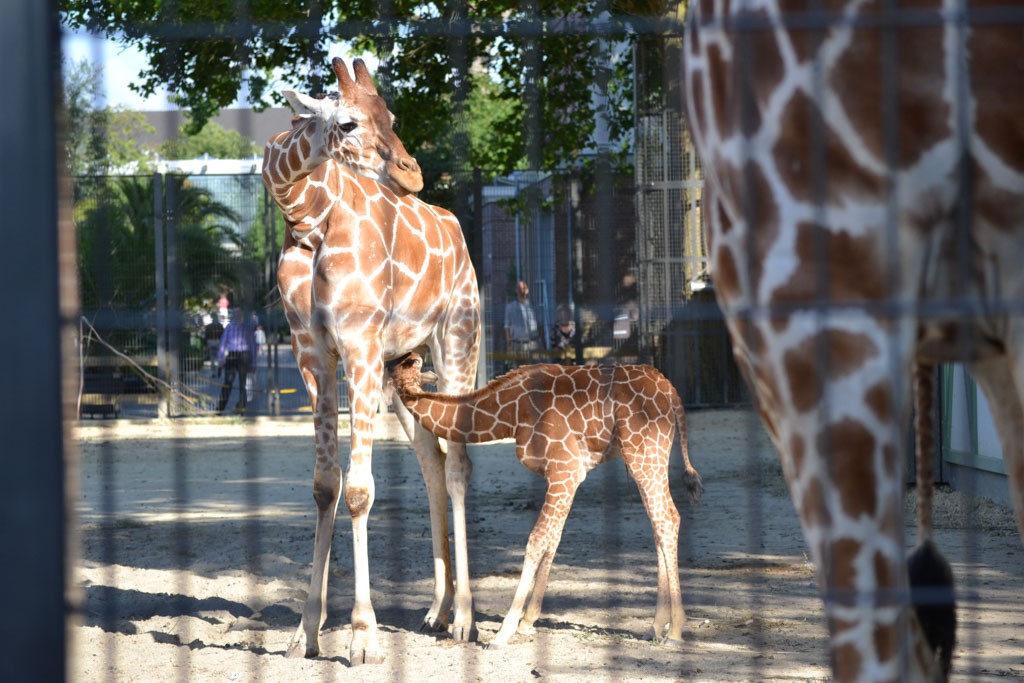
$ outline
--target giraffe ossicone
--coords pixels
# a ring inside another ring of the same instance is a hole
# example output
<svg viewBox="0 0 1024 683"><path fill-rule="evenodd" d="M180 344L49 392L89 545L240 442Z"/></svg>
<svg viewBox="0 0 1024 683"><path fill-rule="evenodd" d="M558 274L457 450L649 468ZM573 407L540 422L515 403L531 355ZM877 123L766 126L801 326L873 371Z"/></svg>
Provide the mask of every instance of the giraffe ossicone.
<svg viewBox="0 0 1024 683"><path fill-rule="evenodd" d="M377 638L377 621L371 604L367 539L369 514L375 497L371 463L374 420L381 392L384 360L427 344L435 356L441 385L453 391L466 392L474 386L479 349L481 318L477 280L459 223L452 213L414 197L424 182L418 165L393 130L394 118L376 89L362 60L353 62L354 79L341 59L331 62L338 79L338 92L322 99L291 93L288 97L298 111L291 128L269 139L264 153L263 180L285 218L286 232L278 269L278 286L291 332L292 347L313 408L316 455L313 489L317 518L310 586L302 617L288 651L290 656L319 654L319 631L326 618L326 578L336 511L342 496L352 521L355 583L350 663L381 663L384 655ZM463 444L451 443L445 456L436 438L417 425L396 398L395 409L412 442L425 478L430 510L434 575L434 599L424 618L423 629L450 632L456 640L470 640L475 634L466 540L465 497L471 467ZM338 399L337 366L340 361L347 376L351 426L349 467L343 480L338 455ZM449 543L447 501L451 497L455 573Z"/></svg>
<svg viewBox="0 0 1024 683"><path fill-rule="evenodd" d="M510 608L489 647L503 647L516 632L530 634L539 615L551 565L578 486L591 468L621 456L639 491L653 528L657 553L658 586L653 638L668 644L680 643L685 618L678 569L678 543L680 515L672 499L668 481L669 459L674 437L678 434L684 469L683 482L692 501L698 500L704 488L700 477L689 461L684 407L675 389L660 372L648 365L523 365L470 394L458 395L424 392L420 384L432 382L432 373L423 373L421 356L414 352L389 364L391 386L419 423L437 436L466 443L477 443L515 437L517 458L528 469L547 480L546 497L525 549L522 573Z"/></svg>
<svg viewBox="0 0 1024 683"><path fill-rule="evenodd" d="M837 681L931 681L949 677L955 618L949 566L926 537L910 574L904 548L902 500L913 369L918 363L964 362L988 400L1001 441L1018 527L1024 537L1024 279L1020 275L1024 249L1024 96L1014 64L1024 63L1019 25L974 20L997 2L923 2L910 8L849 0L808 15L806 3L793 0L698 0L689 7L682 48L686 111L706 182L701 199L716 295L730 331L733 351L776 447L816 570L830 636L832 670ZM922 570L942 590L943 610L915 609L914 585Z"/></svg>

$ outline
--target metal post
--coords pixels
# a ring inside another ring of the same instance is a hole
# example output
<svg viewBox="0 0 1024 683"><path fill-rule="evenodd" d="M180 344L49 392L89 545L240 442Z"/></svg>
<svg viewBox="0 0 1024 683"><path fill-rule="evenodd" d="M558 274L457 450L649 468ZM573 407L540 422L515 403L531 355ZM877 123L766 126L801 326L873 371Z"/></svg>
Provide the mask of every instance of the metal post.
<svg viewBox="0 0 1024 683"><path fill-rule="evenodd" d="M269 413L275 416L280 416L280 393L279 370L279 361L278 346L280 342L280 335L275 331L268 335L268 341L270 341L270 345L267 352L269 367L268 373L270 386L268 390L269 403L268 407Z"/></svg>
<svg viewBox="0 0 1024 683"><path fill-rule="evenodd" d="M166 343L167 317L165 255L165 215L163 191L164 175L156 172L153 176L153 194L154 198L153 213L154 235L155 267L156 342L157 346L157 374L162 381L169 381L167 344ZM159 388L160 397L158 408L158 415L165 417L169 416L169 395L164 385Z"/></svg>
<svg viewBox="0 0 1024 683"><path fill-rule="evenodd" d="M183 317L182 296L181 297L177 242L178 228L175 208L177 200L175 183L164 176L165 184L165 211L166 219L164 232L166 260L166 292L165 329L167 356L167 381L170 386L167 405L169 417L179 416L183 411L179 398L181 394L180 345Z"/></svg>
<svg viewBox="0 0 1024 683"><path fill-rule="evenodd" d="M59 181L58 160L65 162L63 146L57 144L57 95L60 91L60 58L56 3L52 0L11 0L0 4L0 62L9 66L0 71L0 87L9 104L0 109L4 159L18 162L0 165L0 180L11 201L6 203L2 223L8 236L17 233L18 252L9 255L0 271L0 284L5 292L5 318L17 324L0 337L0 358L4 391L0 393L0 432L4 455L3 494L0 498L0 546L3 558L0 562L0 639L3 655L4 682L64 681L67 655L66 620L70 606L66 583L68 564L66 521L73 518L64 476L64 458L73 458L69 428L62 418L74 419L75 365L63 362L73 344L78 319L73 227L69 218L70 189Z"/></svg>
<svg viewBox="0 0 1024 683"><path fill-rule="evenodd" d="M265 309L264 324L266 333L268 373L267 381L268 413L275 416L280 416L280 394L278 346L281 336L277 331L278 324L268 305ZM279 251L276 242L275 219L275 205L265 184L260 183L263 187L263 216L265 253L264 262L264 291L270 291L277 288L276 265Z"/></svg>

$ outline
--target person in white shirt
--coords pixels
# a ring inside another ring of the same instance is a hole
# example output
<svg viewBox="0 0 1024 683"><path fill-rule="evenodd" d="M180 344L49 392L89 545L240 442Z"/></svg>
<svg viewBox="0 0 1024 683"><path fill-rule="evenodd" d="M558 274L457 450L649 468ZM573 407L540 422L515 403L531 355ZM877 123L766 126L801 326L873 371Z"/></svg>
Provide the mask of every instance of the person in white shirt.
<svg viewBox="0 0 1024 683"><path fill-rule="evenodd" d="M535 313L529 299L529 285L521 279L517 282L516 293L516 300L508 302L505 308L505 322L504 326L506 346L509 354L509 362L510 368L529 361L535 356L539 346L540 334Z"/></svg>

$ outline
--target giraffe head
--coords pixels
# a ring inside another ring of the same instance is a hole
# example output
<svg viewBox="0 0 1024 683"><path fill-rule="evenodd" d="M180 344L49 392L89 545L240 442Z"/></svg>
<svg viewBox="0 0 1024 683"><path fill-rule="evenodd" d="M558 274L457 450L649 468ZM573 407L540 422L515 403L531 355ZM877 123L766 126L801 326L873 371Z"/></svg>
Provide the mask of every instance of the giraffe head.
<svg viewBox="0 0 1024 683"><path fill-rule="evenodd" d="M289 89L282 92L300 118L315 119L319 124L318 132L323 154L351 168L361 175L380 181L399 193L415 193L423 188L422 174L416 159L409 154L393 129L395 118L378 92L364 62L360 58L353 61L354 80L342 58L333 58L332 67L338 79L338 92L319 99Z"/></svg>
<svg viewBox="0 0 1024 683"><path fill-rule="evenodd" d="M437 384L438 376L432 372L422 372L423 359L417 353L413 352L388 363L391 385L401 394L420 392L422 384Z"/></svg>

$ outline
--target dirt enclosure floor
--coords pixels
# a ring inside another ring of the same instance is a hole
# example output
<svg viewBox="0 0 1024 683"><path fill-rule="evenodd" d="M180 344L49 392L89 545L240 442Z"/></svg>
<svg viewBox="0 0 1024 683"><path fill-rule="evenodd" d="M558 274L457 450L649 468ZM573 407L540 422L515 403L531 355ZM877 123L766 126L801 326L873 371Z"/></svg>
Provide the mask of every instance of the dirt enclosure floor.
<svg viewBox="0 0 1024 683"><path fill-rule="evenodd" d="M748 411L696 411L689 415L691 459L706 483L703 503L692 507L683 499L678 452L673 452L673 491L684 518L679 559L687 620L682 647L655 646L648 637L656 600L656 558L651 530L636 489L619 462L593 470L577 496L557 555L536 636L516 636L505 650L484 649L509 606L521 566L522 553L543 496L543 481L518 465L510 442L470 448L474 467L468 519L473 590L481 643L466 644L417 630L432 595L431 543L425 494L416 459L401 439L393 416L380 416L374 462L376 501L370 517L371 583L385 661L381 666L348 667L352 586L351 525L342 505L335 531L320 659L284 658L306 594L313 541L311 421L234 421L174 423L85 423L77 430L81 464L78 500L80 623L73 628L71 681L500 681L827 681L824 623L813 574L777 460L758 421ZM981 500L968 505L963 495L942 490L937 501L936 539L954 565L961 608L954 681L1024 680L1024 553L1008 510ZM912 499L907 506L908 544L913 538Z"/></svg>

